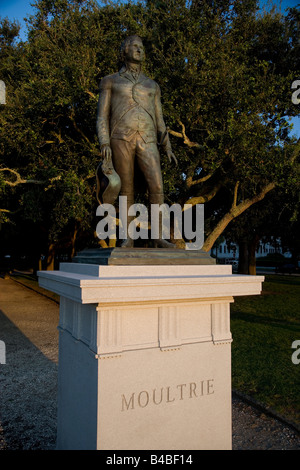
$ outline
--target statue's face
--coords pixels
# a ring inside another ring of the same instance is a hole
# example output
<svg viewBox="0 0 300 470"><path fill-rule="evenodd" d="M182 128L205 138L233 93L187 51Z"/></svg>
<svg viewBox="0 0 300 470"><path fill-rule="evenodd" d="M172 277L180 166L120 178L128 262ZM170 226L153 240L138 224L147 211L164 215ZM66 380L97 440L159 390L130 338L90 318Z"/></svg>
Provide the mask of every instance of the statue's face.
<svg viewBox="0 0 300 470"><path fill-rule="evenodd" d="M137 38L131 41L127 47L125 54L125 60L129 62L137 63L141 63L144 59L145 55L143 44L141 40Z"/></svg>

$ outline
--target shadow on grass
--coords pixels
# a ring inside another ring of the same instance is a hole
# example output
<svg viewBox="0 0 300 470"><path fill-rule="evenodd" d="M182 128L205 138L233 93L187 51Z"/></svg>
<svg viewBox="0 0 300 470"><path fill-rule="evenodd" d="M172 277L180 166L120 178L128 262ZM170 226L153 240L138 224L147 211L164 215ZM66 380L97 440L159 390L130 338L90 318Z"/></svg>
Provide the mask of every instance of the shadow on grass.
<svg viewBox="0 0 300 470"><path fill-rule="evenodd" d="M290 275L283 276L277 275L266 275L265 278L265 282L268 283L273 284L271 283L278 284L286 284L291 285L300 286L300 275L299 277Z"/></svg>
<svg viewBox="0 0 300 470"><path fill-rule="evenodd" d="M295 324L295 322L291 322L274 318L259 316L261 315L249 314L241 312L233 312L231 315L232 320L241 320L249 323L253 323L265 325L283 329L295 332L300 332L300 324Z"/></svg>

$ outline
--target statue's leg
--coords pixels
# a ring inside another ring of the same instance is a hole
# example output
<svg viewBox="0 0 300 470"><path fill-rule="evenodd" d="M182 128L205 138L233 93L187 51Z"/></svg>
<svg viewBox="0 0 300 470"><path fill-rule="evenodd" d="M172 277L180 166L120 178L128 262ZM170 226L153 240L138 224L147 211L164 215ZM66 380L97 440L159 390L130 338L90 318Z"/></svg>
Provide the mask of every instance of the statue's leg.
<svg viewBox="0 0 300 470"><path fill-rule="evenodd" d="M158 204L160 205L164 203L163 183L160 162L160 156L156 142L146 143L140 138L137 141L137 159L139 166L143 173L147 183L149 192L149 200L150 204ZM158 226L159 238L154 241L154 246L161 248L176 248L176 246L163 238L162 229L162 214L160 211L159 216L159 228Z"/></svg>
<svg viewBox="0 0 300 470"><path fill-rule="evenodd" d="M128 235L128 227L133 218L133 217L128 216L128 210L130 206L134 204L134 169L135 147L135 139L129 142L117 139L111 139L111 144L114 168L121 180L121 185L120 196L126 196L127 200L127 220L125 228L127 235L121 246L124 247L134 247L134 242Z"/></svg>

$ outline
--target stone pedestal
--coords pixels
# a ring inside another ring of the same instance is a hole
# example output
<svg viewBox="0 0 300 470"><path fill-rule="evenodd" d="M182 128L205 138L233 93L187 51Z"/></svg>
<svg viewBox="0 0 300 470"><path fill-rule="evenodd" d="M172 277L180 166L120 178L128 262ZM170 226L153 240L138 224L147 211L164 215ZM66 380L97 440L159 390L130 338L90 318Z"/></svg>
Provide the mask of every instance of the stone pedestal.
<svg viewBox="0 0 300 470"><path fill-rule="evenodd" d="M89 264L63 263L59 271L39 272L39 282L41 286L60 295L58 421L57 449L145 450L212 450L231 449L231 354L230 305L234 296L260 294L263 276L231 275L231 266L202 265L134 266L100 266Z"/></svg>

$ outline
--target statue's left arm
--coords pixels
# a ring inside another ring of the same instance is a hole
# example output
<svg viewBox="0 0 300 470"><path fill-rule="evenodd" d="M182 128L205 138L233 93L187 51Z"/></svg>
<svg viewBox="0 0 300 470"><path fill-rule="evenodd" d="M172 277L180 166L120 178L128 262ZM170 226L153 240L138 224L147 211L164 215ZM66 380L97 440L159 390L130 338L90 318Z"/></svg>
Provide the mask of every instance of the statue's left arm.
<svg viewBox="0 0 300 470"><path fill-rule="evenodd" d="M100 86L100 91L98 103L97 116L96 128L102 154L105 160L111 160L110 136L109 121L110 115L111 93L111 82L109 76L102 79Z"/></svg>
<svg viewBox="0 0 300 470"><path fill-rule="evenodd" d="M155 97L155 109L156 119L158 138L158 142L164 149L170 161L173 159L177 165L177 160L175 156L172 151L172 149L167 130L164 120L162 111L161 98L161 93L160 88L157 84L157 89Z"/></svg>

